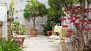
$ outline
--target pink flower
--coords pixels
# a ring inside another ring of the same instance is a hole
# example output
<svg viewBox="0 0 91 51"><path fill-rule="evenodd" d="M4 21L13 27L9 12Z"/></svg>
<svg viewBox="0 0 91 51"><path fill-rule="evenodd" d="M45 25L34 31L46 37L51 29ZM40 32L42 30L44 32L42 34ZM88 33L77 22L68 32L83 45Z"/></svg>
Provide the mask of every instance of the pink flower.
<svg viewBox="0 0 91 51"><path fill-rule="evenodd" d="M77 16L76 15L72 15L72 18L76 18Z"/></svg>
<svg viewBox="0 0 91 51"><path fill-rule="evenodd" d="M75 6L76 9L81 8L81 6Z"/></svg>
<svg viewBox="0 0 91 51"><path fill-rule="evenodd" d="M80 18L81 17L79 17L75 15L73 15L72 18L74 18L76 20Z"/></svg>
<svg viewBox="0 0 91 51"><path fill-rule="evenodd" d="M68 18L68 20L72 20L72 18Z"/></svg>
<svg viewBox="0 0 91 51"><path fill-rule="evenodd" d="M84 31L89 31L89 28L83 28Z"/></svg>
<svg viewBox="0 0 91 51"><path fill-rule="evenodd" d="M91 9L89 8L87 8L83 10L80 10L81 12L86 13Z"/></svg>
<svg viewBox="0 0 91 51"><path fill-rule="evenodd" d="M71 20L70 23L75 22L75 20Z"/></svg>
<svg viewBox="0 0 91 51"><path fill-rule="evenodd" d="M79 19L81 17L76 17L76 19Z"/></svg>
<svg viewBox="0 0 91 51"><path fill-rule="evenodd" d="M84 8L84 13L87 13L90 9L91 8L86 8L85 10Z"/></svg>
<svg viewBox="0 0 91 51"><path fill-rule="evenodd" d="M59 20L66 20L66 18L59 18Z"/></svg>
<svg viewBox="0 0 91 51"><path fill-rule="evenodd" d="M73 8L68 11L72 12L75 12L77 10Z"/></svg>
<svg viewBox="0 0 91 51"><path fill-rule="evenodd" d="M86 20L82 19L80 19L79 22L86 22Z"/></svg>
<svg viewBox="0 0 91 51"><path fill-rule="evenodd" d="M68 31L71 35L73 32L72 30L68 30Z"/></svg>
<svg viewBox="0 0 91 51"><path fill-rule="evenodd" d="M67 25L62 25L63 29L65 27L66 28L69 26Z"/></svg>
<svg viewBox="0 0 91 51"><path fill-rule="evenodd" d="M66 34L66 38L69 38L71 36L68 34Z"/></svg>
<svg viewBox="0 0 91 51"><path fill-rule="evenodd" d="M86 20L86 24L90 24L91 22L87 21Z"/></svg>

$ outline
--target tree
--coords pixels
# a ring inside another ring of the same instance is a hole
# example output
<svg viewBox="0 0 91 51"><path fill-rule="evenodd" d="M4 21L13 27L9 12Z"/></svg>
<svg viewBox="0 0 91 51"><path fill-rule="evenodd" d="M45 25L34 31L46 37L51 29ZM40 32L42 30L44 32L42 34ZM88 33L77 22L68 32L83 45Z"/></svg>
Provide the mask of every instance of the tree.
<svg viewBox="0 0 91 51"><path fill-rule="evenodd" d="M33 21L33 28L35 28L35 19L39 16L43 17L43 15L46 15L46 9L44 4L39 2L40 1L34 0L30 0L26 5L24 10L25 12L29 12L30 13L30 17Z"/></svg>
<svg viewBox="0 0 91 51"><path fill-rule="evenodd" d="M48 4L50 7L48 10L48 19L54 21L56 23L60 23L59 19L62 14L63 14L62 7L60 3L60 0L48 0Z"/></svg>
<svg viewBox="0 0 91 51"><path fill-rule="evenodd" d="M79 6L81 5L77 6L75 5L79 3L83 3L83 4L87 1L88 5L89 4L91 3L91 0L70 0L71 1L67 0L61 0L61 2L59 2L63 5L61 6L65 9L62 11L66 12L66 18L64 17L60 18L61 22L62 21L69 19L67 20L71 23L73 23L73 29L68 30L69 33L66 35L73 36L72 45L72 51L76 51L77 50L78 51L84 51L85 50L86 51L86 48L90 49L89 48L89 44L85 43L88 42L89 38L87 37L90 35L91 27L89 26L91 23L91 19L87 17L87 15L91 9L91 8L85 8L84 5ZM62 25L62 27L66 27L69 25ZM86 39L83 38L86 37ZM75 49L76 49L76 50L75 50Z"/></svg>

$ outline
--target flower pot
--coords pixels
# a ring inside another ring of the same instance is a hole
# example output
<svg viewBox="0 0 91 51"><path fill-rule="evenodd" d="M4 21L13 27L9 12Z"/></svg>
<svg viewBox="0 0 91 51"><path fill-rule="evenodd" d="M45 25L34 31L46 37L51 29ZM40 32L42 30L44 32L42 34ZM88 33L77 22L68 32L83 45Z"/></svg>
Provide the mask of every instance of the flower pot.
<svg viewBox="0 0 91 51"><path fill-rule="evenodd" d="M36 36L37 32L37 29L31 28L30 31L30 33L32 36Z"/></svg>

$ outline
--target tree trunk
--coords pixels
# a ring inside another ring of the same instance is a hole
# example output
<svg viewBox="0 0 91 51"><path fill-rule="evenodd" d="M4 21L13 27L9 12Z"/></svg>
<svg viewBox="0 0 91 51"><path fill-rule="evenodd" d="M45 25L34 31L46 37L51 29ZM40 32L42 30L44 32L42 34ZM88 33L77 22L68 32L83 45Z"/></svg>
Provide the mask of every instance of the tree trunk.
<svg viewBox="0 0 91 51"><path fill-rule="evenodd" d="M28 30L29 30L27 18L26 20L26 24L27 28L26 26L27 30ZM28 31L26 32L28 35Z"/></svg>
<svg viewBox="0 0 91 51"><path fill-rule="evenodd" d="M84 49L84 45L85 41L84 43L84 39L83 35L85 34L82 34L83 23L81 23L81 27L79 28L81 28L80 37L80 50L78 51L83 51ZM83 0L82 4L81 2L81 8L82 6L84 11L85 7L85 0ZM85 19L83 18L84 16L84 14L83 12L82 17L81 19Z"/></svg>
<svg viewBox="0 0 91 51"><path fill-rule="evenodd" d="M33 28L35 28L35 17L33 20Z"/></svg>
<svg viewBox="0 0 91 51"><path fill-rule="evenodd" d="M84 39L82 38L84 38L82 33L81 32L80 43L80 51L83 51L84 49Z"/></svg>

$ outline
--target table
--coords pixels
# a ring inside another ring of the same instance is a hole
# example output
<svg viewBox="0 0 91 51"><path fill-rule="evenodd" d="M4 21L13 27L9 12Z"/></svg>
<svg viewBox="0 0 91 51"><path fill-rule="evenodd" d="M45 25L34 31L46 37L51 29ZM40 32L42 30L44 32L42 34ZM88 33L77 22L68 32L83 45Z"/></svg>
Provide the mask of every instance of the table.
<svg viewBox="0 0 91 51"><path fill-rule="evenodd" d="M21 42L22 46L25 39L26 35L18 35L14 36L15 38L20 39L21 39Z"/></svg>

